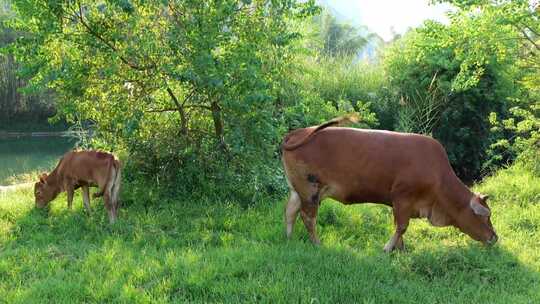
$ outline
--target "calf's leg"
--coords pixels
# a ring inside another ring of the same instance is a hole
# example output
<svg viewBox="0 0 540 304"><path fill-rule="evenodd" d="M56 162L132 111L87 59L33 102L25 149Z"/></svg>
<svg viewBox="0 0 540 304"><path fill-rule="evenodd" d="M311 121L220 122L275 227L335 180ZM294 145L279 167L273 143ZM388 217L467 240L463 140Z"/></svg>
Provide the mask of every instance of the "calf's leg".
<svg viewBox="0 0 540 304"><path fill-rule="evenodd" d="M108 212L109 218L111 224L115 224L114 223L116 219L116 212L115 207L110 194L107 190L104 194L103 199L104 197L104 203L106 208Z"/></svg>
<svg viewBox="0 0 540 304"><path fill-rule="evenodd" d="M86 211L89 215L91 211L90 206L90 205L89 186L81 186L82 192L83 203Z"/></svg>
<svg viewBox="0 0 540 304"><path fill-rule="evenodd" d="M67 181L64 185L64 189L66 190L67 196L67 201L68 209L72 209L73 198L74 194L74 188L72 184L68 182Z"/></svg>
<svg viewBox="0 0 540 304"><path fill-rule="evenodd" d="M290 196L288 202L286 206L285 214L286 228L286 233L287 239L291 237L296 220L301 207L301 201L299 196L297 192L293 190L291 190Z"/></svg>

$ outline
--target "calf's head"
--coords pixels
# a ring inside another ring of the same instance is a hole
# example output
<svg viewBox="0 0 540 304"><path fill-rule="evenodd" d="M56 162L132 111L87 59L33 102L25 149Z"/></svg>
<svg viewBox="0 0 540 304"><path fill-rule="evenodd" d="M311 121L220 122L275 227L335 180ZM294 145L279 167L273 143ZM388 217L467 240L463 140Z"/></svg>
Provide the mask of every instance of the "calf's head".
<svg viewBox="0 0 540 304"><path fill-rule="evenodd" d="M490 218L491 212L487 204L488 195L473 194L467 206L460 212L459 217L456 222L459 229L470 236L470 237L487 245L492 245L496 243L498 239L498 237L492 225Z"/></svg>
<svg viewBox="0 0 540 304"><path fill-rule="evenodd" d="M42 208L44 207L57 196L59 191L54 186L49 184L46 179L47 174L43 173L39 178L39 180L34 186L35 203L37 208Z"/></svg>

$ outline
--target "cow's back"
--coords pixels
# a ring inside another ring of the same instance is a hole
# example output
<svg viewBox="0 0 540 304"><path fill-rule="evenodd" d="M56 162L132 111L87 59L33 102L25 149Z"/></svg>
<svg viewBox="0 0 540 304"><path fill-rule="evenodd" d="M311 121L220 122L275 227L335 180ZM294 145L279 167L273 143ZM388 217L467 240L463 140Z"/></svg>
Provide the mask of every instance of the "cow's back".
<svg viewBox="0 0 540 304"><path fill-rule="evenodd" d="M111 154L99 151L88 151L83 150L79 151L73 151L66 153L59 164L61 176L72 179L84 181L90 181L93 183L107 178L110 167L114 161L115 157Z"/></svg>
<svg viewBox="0 0 540 304"><path fill-rule="evenodd" d="M451 169L445 151L437 141L429 137L418 135L385 131L330 127L319 131L307 142L301 146L291 151L284 150L283 159L290 181L295 188L305 188L305 179L311 184L328 185L331 189L329 196L346 203L365 202L389 202L397 195L407 195L407 191L415 191L410 195L420 195L425 191L431 191L441 180L442 176ZM302 138L303 134L310 128L290 135L287 140L293 142ZM310 191L299 190L306 193Z"/></svg>

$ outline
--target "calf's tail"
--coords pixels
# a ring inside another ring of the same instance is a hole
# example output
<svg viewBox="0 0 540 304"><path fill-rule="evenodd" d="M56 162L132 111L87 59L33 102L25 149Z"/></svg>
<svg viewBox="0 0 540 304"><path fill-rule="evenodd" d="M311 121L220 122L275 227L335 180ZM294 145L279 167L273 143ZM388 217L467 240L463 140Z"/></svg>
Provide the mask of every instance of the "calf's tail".
<svg viewBox="0 0 540 304"><path fill-rule="evenodd" d="M113 156L110 162L109 162L106 181L106 186L98 192L93 194L94 199L95 198L103 196L106 190L110 187L111 191L113 188L114 184L116 184L116 178L120 173L120 164L118 160L114 159L114 157ZM112 190L110 193L112 199Z"/></svg>
<svg viewBox="0 0 540 304"><path fill-rule="evenodd" d="M113 165L115 169L115 173L113 184L111 191L111 199L113 204L116 209L118 208L118 197L120 189L121 183L121 165L119 161L115 159Z"/></svg>
<svg viewBox="0 0 540 304"><path fill-rule="evenodd" d="M120 188L121 173L121 169L120 162L113 158L109 167L109 178L105 188L105 203L108 210L109 214L110 223L112 224L116 221L118 209L118 196Z"/></svg>

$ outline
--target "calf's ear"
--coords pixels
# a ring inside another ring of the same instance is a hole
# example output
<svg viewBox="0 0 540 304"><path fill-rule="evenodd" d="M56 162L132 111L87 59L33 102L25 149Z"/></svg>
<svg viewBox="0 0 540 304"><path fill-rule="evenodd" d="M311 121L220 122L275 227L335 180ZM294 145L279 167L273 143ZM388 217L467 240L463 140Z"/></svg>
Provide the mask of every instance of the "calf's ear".
<svg viewBox="0 0 540 304"><path fill-rule="evenodd" d="M470 206L474 213L481 216L490 216L490 210L483 206L475 200L473 199L471 199L470 204Z"/></svg>

